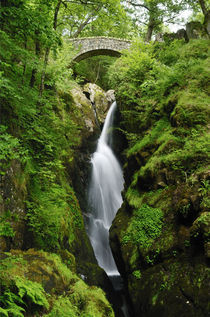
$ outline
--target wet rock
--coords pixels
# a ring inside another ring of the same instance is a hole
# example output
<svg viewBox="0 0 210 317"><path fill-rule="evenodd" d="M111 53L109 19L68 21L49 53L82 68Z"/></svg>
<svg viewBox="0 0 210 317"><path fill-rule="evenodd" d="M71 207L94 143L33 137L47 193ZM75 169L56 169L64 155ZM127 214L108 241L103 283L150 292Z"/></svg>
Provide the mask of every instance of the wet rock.
<svg viewBox="0 0 210 317"><path fill-rule="evenodd" d="M104 123L109 107L113 101L114 99L114 91L112 90L108 91L107 93L101 88L95 84L89 83L83 87L83 89L84 93L89 94L89 98L95 111L95 114L99 124L100 125Z"/></svg>
<svg viewBox="0 0 210 317"><path fill-rule="evenodd" d="M87 133L89 133L89 135L93 132L96 127L96 122L94 113L91 102L83 92L81 87L78 85L71 89L71 95L74 103L76 107L78 107L80 112L81 112L83 120L79 123L85 126L84 127L84 129L87 137Z"/></svg>
<svg viewBox="0 0 210 317"><path fill-rule="evenodd" d="M109 90L106 92L106 96L109 103L112 104L115 100L115 91L113 90Z"/></svg>

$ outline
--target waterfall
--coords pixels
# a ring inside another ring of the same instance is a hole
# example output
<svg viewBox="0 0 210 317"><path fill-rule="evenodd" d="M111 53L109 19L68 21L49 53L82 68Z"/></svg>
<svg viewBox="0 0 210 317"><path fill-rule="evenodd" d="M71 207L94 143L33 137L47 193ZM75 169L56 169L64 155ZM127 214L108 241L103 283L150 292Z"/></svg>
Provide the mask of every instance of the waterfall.
<svg viewBox="0 0 210 317"><path fill-rule="evenodd" d="M112 133L111 128L113 124L114 113L116 109L116 101L111 106L108 112L101 135L98 141L97 148L91 159L92 167L92 171L89 192L89 202L92 212L89 217L88 234L97 260L100 267L104 269L108 275L119 275L115 262L113 258L109 243L109 229L117 211L120 207L122 203L121 191L123 190L123 185L124 181L122 171L120 165L111 148L110 145L112 141Z"/></svg>

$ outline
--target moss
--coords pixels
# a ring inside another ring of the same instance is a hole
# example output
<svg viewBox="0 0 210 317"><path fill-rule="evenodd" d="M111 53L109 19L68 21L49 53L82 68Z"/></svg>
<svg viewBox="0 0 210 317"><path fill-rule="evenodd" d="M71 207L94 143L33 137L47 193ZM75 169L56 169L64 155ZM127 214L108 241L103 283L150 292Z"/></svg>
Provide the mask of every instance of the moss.
<svg viewBox="0 0 210 317"><path fill-rule="evenodd" d="M131 221L126 232L122 238L122 243L131 242L140 246L140 248L147 249L151 246L154 241L161 233L163 213L160 209L153 208L145 204L137 210L135 210Z"/></svg>
<svg viewBox="0 0 210 317"><path fill-rule="evenodd" d="M193 263L192 267L187 261L179 259L163 261L163 264L158 264L150 268L143 272L139 283L135 283L134 277L129 279L129 290L135 305L136 311L144 313L144 316L165 316L163 317L170 316L175 317L179 314L187 316L201 317L208 313L209 305L208 296L206 292L208 289L208 283L209 269L203 267L198 263ZM200 300L197 299L199 295Z"/></svg>
<svg viewBox="0 0 210 317"><path fill-rule="evenodd" d="M209 287L205 281L209 273L206 267L206 260L209 256L209 174L208 170L209 154L209 70L209 40L197 40L185 44L181 41L175 41L171 43L157 43L153 45L141 46L141 53L137 52L136 48L131 50L111 66L110 76L113 87L115 88L122 119L121 127L125 134L127 141L125 152L126 157L124 168L126 183L124 210L127 215L127 219L120 211L111 231L112 249L123 273L127 280L131 299L134 304L136 315L142 315L146 317L161 316L173 317L181 315L188 316L204 316L209 308L205 293L209 292ZM141 270L141 277L139 281L132 272L137 272Z"/></svg>
<svg viewBox="0 0 210 317"><path fill-rule="evenodd" d="M103 291L95 287L92 287L88 290L84 282L80 280L76 283L74 285L70 290L70 298L74 305L75 305L80 308L81 314L81 316L94 316L98 317L103 316L114 317L113 311L112 310L107 301L104 300L104 295Z"/></svg>
<svg viewBox="0 0 210 317"><path fill-rule="evenodd" d="M209 231L210 225L210 213L208 212L203 212L194 222L192 227L191 228L191 235L196 238L197 237L200 235L202 236L203 240L209 242L210 240L210 229Z"/></svg>
<svg viewBox="0 0 210 317"><path fill-rule="evenodd" d="M67 182L66 177L62 172L60 175L60 184L52 184L50 188L47 183L44 189L42 183L38 177L34 177L30 193L32 201L27 202L28 209L27 214L27 218L30 232L32 231L34 238L34 245L45 250L56 251L60 249L65 249L64 244L67 239L69 246L73 246L78 231L84 231L84 224L79 204L73 189Z"/></svg>
<svg viewBox="0 0 210 317"><path fill-rule="evenodd" d="M68 298L69 297L65 297L61 296L54 302L52 309L50 313L43 316L50 317L78 317L81 315L79 315L80 313L76 306L74 306Z"/></svg>
<svg viewBox="0 0 210 317"><path fill-rule="evenodd" d="M136 279L140 279L141 278L141 274L140 270L135 270L137 271L133 271L132 275L133 273L133 275Z"/></svg>
<svg viewBox="0 0 210 317"><path fill-rule="evenodd" d="M129 204L134 207L137 208L141 206L142 204L142 203L144 196L140 194L138 190L134 189L131 187L130 186L126 192L126 198Z"/></svg>
<svg viewBox="0 0 210 317"><path fill-rule="evenodd" d="M171 118L172 124L176 124L178 126L183 126L191 127L197 124L205 125L207 123L207 119L210 114L208 107L209 100L206 98L206 94L201 92L200 91L198 95L194 90L193 92L186 90L185 91L181 91L179 95L177 104L174 109L170 116Z"/></svg>
<svg viewBox="0 0 210 317"><path fill-rule="evenodd" d="M67 316L77 317L81 316L100 317L105 316L110 317L114 317L113 311L102 290L96 287L89 287L73 272L63 263L58 255L54 254L50 254L43 251L36 251L32 249L25 252L16 250L6 254L2 254L1 263L0 281L2 286L0 294L3 304L2 309L6 315L12 308L14 315L11 311L11 316L18 316L14 311L19 312L21 317L21 311L25 311L27 315L31 315L58 316L62 317ZM10 295L10 301L7 299Z"/></svg>

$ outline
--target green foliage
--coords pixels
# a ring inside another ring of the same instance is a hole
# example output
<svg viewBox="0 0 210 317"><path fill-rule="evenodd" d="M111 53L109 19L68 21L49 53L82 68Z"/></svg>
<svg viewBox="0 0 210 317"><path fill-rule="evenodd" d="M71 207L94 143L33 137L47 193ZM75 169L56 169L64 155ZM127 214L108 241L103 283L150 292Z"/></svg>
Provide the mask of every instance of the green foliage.
<svg viewBox="0 0 210 317"><path fill-rule="evenodd" d="M10 237L14 237L15 235L15 234L11 225L11 221L13 220L13 221L17 220L16 217L13 217L10 211L6 211L3 215L0 216L0 236Z"/></svg>
<svg viewBox="0 0 210 317"><path fill-rule="evenodd" d="M62 47L61 46L54 57L53 53L50 58L49 64L47 68L46 79L46 84L50 86L55 87L58 92L68 92L70 86L74 84L72 77L73 73L72 69L70 67L74 53L71 49L69 43L64 41Z"/></svg>
<svg viewBox="0 0 210 317"><path fill-rule="evenodd" d="M23 312L25 312L25 309L19 305L24 305L24 303L20 296L17 295L13 293L9 290L6 290L2 296L0 296L1 306L2 304L4 308L1 307L0 309L0 313L4 316L24 317Z"/></svg>
<svg viewBox="0 0 210 317"><path fill-rule="evenodd" d="M130 50L125 52L110 68L109 72L110 86L114 88L117 87L117 94L122 97L129 103L137 101L139 96L138 97L137 90L138 88L144 81L149 79L149 71L152 67L155 61L153 57L146 53L150 50L150 45L147 45L140 41L135 41Z"/></svg>
<svg viewBox="0 0 210 317"><path fill-rule="evenodd" d="M3 220L0 225L0 236L13 237L14 237L15 234L12 228L10 223L6 221Z"/></svg>
<svg viewBox="0 0 210 317"><path fill-rule="evenodd" d="M43 288L39 283L33 282L29 280L20 278L21 277L17 277L15 281L15 283L18 289L18 295L22 298L26 297L30 299L31 302L37 305L42 306L48 309L49 308L49 304L44 293L44 289Z"/></svg>
<svg viewBox="0 0 210 317"><path fill-rule="evenodd" d="M210 196L209 198L210 190L210 181L208 180L202 180L201 182L201 186L198 190L201 197L202 197L202 201L201 203L202 207L206 208L210 208Z"/></svg>
<svg viewBox="0 0 210 317"><path fill-rule="evenodd" d="M157 208L153 208L145 204L143 204L139 209L135 210L130 223L126 231L123 236L122 241L124 243L130 242L139 246L144 249L148 249L151 246L155 239L159 237L161 233L162 226L163 214L162 210Z"/></svg>
<svg viewBox="0 0 210 317"><path fill-rule="evenodd" d="M33 304L45 307L45 308L49 308L49 305L45 295L43 287L39 283L33 282L24 278L16 277L14 279L13 284L17 287L18 291L15 294L11 289L7 288L5 289L0 297L2 307L0 312L6 316L22 317L24 316L23 312L25 312L25 306Z"/></svg>
<svg viewBox="0 0 210 317"><path fill-rule="evenodd" d="M115 63L111 66L109 74L111 84L116 89L117 97L123 101L121 108L123 119L122 125L126 126L125 134L128 140L127 156L142 160L147 156L146 160L134 174L132 184L134 190L139 178L146 178L157 173L162 168L177 170L182 181L196 170L207 164L208 160L208 153L209 135L205 126L208 122L209 114L209 107L208 84L209 70L207 66L209 62L208 53L209 49L207 40L197 40L184 45L182 41L175 41L170 44L160 43L152 45L144 45L139 43Z"/></svg>
<svg viewBox="0 0 210 317"><path fill-rule="evenodd" d="M90 82L95 83L105 90L111 89L108 83L108 78L107 71L111 64L113 64L116 60L116 58L107 56L94 56L96 57L91 57L84 60L74 65L74 72L75 72L77 76L77 80L80 80L80 82Z"/></svg>
<svg viewBox="0 0 210 317"><path fill-rule="evenodd" d="M83 317L87 317L85 316L92 317L99 317L101 316L114 317L114 314L112 309L107 300L104 300L104 294L102 290L97 288L98 287L92 287L92 289L88 289L85 284L82 280L79 280L79 281L75 283L71 290L70 300L75 306L79 307L80 311L81 311L80 316Z"/></svg>
<svg viewBox="0 0 210 317"><path fill-rule="evenodd" d="M133 275L136 279L140 279L141 278L141 274L140 270L137 270L132 273Z"/></svg>
<svg viewBox="0 0 210 317"><path fill-rule="evenodd" d="M163 139L162 133L166 136L168 131L170 130L170 126L168 121L166 118L162 118L164 119L161 119L153 126L151 131L147 131L147 134L140 140L134 143L136 144L127 151L127 155L128 157L132 155L137 153L137 152L142 150L144 147L144 149L154 144L155 143L160 143L159 140L162 139L160 140L164 139L164 142L166 142L166 138L165 137ZM172 137L171 135L170 133L170 137Z"/></svg>
<svg viewBox="0 0 210 317"><path fill-rule="evenodd" d="M27 201L28 209L27 218L30 229L33 233L37 245L46 250L56 250L60 248L60 244L62 244L63 237L67 235L69 239L70 245L74 239L74 229L83 227L83 222L78 202L72 189L69 185L63 186L52 183L50 187L47 183L45 189L42 188L39 179L34 178L31 194L32 200L31 202Z"/></svg>
<svg viewBox="0 0 210 317"><path fill-rule="evenodd" d="M131 187L130 186L126 192L126 198L130 205L135 207L136 208L140 207L142 204L143 196L140 195L139 191Z"/></svg>
<svg viewBox="0 0 210 317"><path fill-rule="evenodd" d="M1 264L0 269L0 278L1 286L0 294L1 306L0 313L4 316L22 317L26 315L32 316L64 317L66 316L76 317L85 316L96 317L114 317L113 311L105 297L103 291L98 288L88 286L62 262L60 257L55 254L51 254L41 251L36 251L31 249L25 252L19 251L14 251L11 253L4 254L4 258L0 260Z"/></svg>
<svg viewBox="0 0 210 317"><path fill-rule="evenodd" d="M74 192L67 180L68 176L64 171L66 166L70 164L73 159L74 148L81 143L81 119L82 113L74 107L70 93L72 86L72 71L69 67L72 55L70 48L65 42L60 50L55 51L59 44L58 35L53 28L53 18L56 0L49 3L43 0L32 4L29 0L24 0L13 6L3 6L1 11L2 21L2 28L0 32L0 91L1 115L0 138L0 173L5 175L5 171L15 159L20 162L25 185L27 212L26 222L29 228L33 233L36 246L45 249L55 250L59 249L65 237L71 244L75 237L74 232L79 228L83 228L83 222L80 209ZM45 87L41 98L39 89L40 85L39 79L43 74L43 57L47 47L54 48L49 54L49 62L45 70ZM1 225L1 235L11 237L15 235L10 226L10 221L4 220ZM34 83L31 82L34 75Z"/></svg>
<svg viewBox="0 0 210 317"><path fill-rule="evenodd" d="M76 306L72 305L71 301L66 297L62 297L61 295L54 304L49 314L43 316L50 317L79 317L79 311Z"/></svg>
<svg viewBox="0 0 210 317"><path fill-rule="evenodd" d="M186 1L182 2L169 0L164 1L162 0L132 0L134 1L124 3L125 7L131 15L133 20L135 21L138 26L142 24L145 26L146 24L145 39L147 42L151 41L152 36L154 32L159 32L163 28L164 24L172 21L174 22L180 19L178 13L186 8ZM142 33L144 30L141 25Z"/></svg>
<svg viewBox="0 0 210 317"><path fill-rule="evenodd" d="M4 174L4 170L8 167L8 162L9 162L14 159L20 159L22 155L26 154L20 144L19 140L10 134L6 132L7 128L6 126L2 125L0 125L0 167L1 169L0 174Z"/></svg>

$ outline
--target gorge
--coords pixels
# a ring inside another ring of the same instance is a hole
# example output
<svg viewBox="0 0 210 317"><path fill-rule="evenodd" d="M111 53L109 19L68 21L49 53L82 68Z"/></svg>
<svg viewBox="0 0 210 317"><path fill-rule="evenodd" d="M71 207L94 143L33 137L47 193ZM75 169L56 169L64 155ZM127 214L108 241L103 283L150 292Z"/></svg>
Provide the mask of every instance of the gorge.
<svg viewBox="0 0 210 317"><path fill-rule="evenodd" d="M209 30L207 1L182 1L172 6L173 0L163 2L150 0L132 1L133 5L140 4L147 5L140 17L141 5L136 13L139 22L144 21L147 28L142 28L134 21L131 8L124 7L122 2L117 0L85 1L60 1L2 0L0 7L0 286L0 316L13 317L128 317L208 317L210 309L209 299L210 283L210 205L209 195L210 183L209 160ZM75 49L69 45L70 39L79 38L118 38L125 43L129 43L129 50L116 49L117 57L104 56L93 56L74 64ZM183 3L192 6L195 19L201 20L190 24L196 26L192 37L186 41L170 35L158 41L151 41L152 34L156 34L163 26L158 23L180 9ZM154 24L149 23L153 17Z"/></svg>

